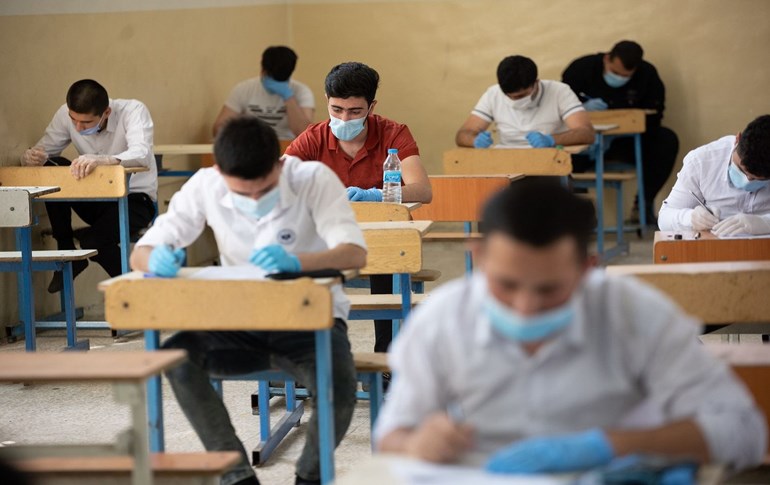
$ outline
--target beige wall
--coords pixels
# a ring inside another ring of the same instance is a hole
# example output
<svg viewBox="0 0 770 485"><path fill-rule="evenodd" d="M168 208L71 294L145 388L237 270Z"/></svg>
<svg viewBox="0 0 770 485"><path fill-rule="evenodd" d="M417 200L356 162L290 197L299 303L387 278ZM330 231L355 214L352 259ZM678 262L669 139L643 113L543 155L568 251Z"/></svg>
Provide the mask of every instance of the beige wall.
<svg viewBox="0 0 770 485"><path fill-rule="evenodd" d="M724 134L736 132L757 115L770 112L770 64L766 46L770 45L770 2L763 0L597 0L582 2L563 0L457 0L449 1L279 2L243 7L119 13L15 16L0 17L0 46L4 67L0 74L0 164L16 164L21 151L37 139L72 81L91 76L103 82L113 97L135 97L147 103L156 123L156 143L199 142L207 140L210 125L233 83L258 73L259 54L266 45L288 43L301 55L295 77L311 86L321 109L316 118L323 119L323 78L333 64L348 60L360 60L379 70L382 79L377 112L408 124L418 141L429 172L439 173L441 153L452 145L454 133L485 88L495 82L495 67L503 56L518 53L534 58L543 78L558 79L565 65L576 56L608 49L621 38L635 39L645 47L647 59L657 66L669 92L665 123L679 133L682 147L680 154ZM9 318L15 292L12 278L1 278L0 320ZM12 240L2 237L3 248Z"/></svg>

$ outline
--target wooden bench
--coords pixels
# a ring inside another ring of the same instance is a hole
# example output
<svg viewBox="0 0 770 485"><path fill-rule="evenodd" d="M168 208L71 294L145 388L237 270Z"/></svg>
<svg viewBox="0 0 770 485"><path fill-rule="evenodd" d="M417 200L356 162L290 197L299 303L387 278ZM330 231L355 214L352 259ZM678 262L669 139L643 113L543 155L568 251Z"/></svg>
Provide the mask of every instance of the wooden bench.
<svg viewBox="0 0 770 485"><path fill-rule="evenodd" d="M71 484L84 485L109 483L114 485L131 484L130 477L133 467L133 460L126 456L100 456L96 457L49 457L17 460L14 463L20 470L33 476L37 485L62 485ZM156 485L178 483L208 485L217 485L222 474L238 462L240 455L236 452L201 452L197 453L155 453L150 455L150 464Z"/></svg>
<svg viewBox="0 0 770 485"><path fill-rule="evenodd" d="M347 295L351 304L351 312L374 311L401 311L402 307L402 296L398 294L360 295ZM411 305L414 306L425 301L428 296L427 294L413 294L411 297Z"/></svg>

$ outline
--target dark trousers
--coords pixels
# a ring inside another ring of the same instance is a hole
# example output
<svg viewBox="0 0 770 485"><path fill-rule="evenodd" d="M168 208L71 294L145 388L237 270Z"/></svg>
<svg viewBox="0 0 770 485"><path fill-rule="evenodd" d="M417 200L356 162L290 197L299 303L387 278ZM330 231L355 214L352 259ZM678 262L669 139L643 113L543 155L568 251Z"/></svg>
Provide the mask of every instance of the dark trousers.
<svg viewBox="0 0 770 485"><path fill-rule="evenodd" d="M241 461L222 477L222 485L229 485L254 475L248 456L232 425L226 408L210 383L210 376L221 377L242 375L277 367L289 373L297 380L303 382L312 396L316 396L315 332L178 332L163 343L163 348L187 350L187 359L179 366L166 372L180 406L208 451L238 451L241 455ZM332 354L335 442L339 444L347 431L355 406L356 374L345 322L336 318L332 333ZM320 467L317 414L313 413L307 428L305 445L296 466L297 475L308 480L320 479Z"/></svg>
<svg viewBox="0 0 770 485"><path fill-rule="evenodd" d="M384 353L387 352L393 338L392 331L392 320L374 320L375 338L374 352ZM371 275L370 282L371 294L392 294L393 288L393 279L392 275Z"/></svg>
<svg viewBox="0 0 770 485"><path fill-rule="evenodd" d="M91 227L80 235L80 248L85 249L97 249L99 254L90 259L101 265L111 277L122 274L119 241L119 217L118 204L114 202L46 202L45 204L54 237L60 250L75 249L72 219L72 210ZM129 232L133 234L146 227L152 222L156 211L154 203L148 195L143 193L128 194ZM69 165L69 161L58 156L56 161L58 165Z"/></svg>

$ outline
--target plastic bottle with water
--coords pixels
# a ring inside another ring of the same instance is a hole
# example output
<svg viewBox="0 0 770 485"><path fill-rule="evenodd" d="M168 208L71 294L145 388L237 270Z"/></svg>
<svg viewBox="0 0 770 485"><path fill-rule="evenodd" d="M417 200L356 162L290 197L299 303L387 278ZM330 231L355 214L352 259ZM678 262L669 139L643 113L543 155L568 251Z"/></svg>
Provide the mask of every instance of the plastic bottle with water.
<svg viewBox="0 0 770 485"><path fill-rule="evenodd" d="M401 178L401 162L398 156L398 150L394 148L390 148L386 159L383 166L383 202L398 203L402 203Z"/></svg>

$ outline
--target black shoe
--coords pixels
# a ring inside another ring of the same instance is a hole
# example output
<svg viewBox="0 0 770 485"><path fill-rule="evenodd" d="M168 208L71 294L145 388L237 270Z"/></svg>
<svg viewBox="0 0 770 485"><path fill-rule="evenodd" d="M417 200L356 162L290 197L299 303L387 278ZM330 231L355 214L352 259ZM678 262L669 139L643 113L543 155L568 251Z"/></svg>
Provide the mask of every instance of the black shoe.
<svg viewBox="0 0 770 485"><path fill-rule="evenodd" d="M296 475L295 481L295 485L321 485L321 481L320 479L316 480L307 480L302 478L298 475Z"/></svg>
<svg viewBox="0 0 770 485"><path fill-rule="evenodd" d="M47 291L52 294L62 291L63 287L63 271L55 271ZM78 261L72 261L73 271L73 279L79 275L88 265L88 260L82 260Z"/></svg>
<svg viewBox="0 0 770 485"><path fill-rule="evenodd" d="M233 485L260 485L260 483L256 476L253 476L237 482Z"/></svg>

